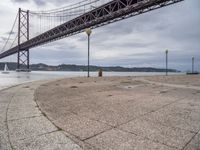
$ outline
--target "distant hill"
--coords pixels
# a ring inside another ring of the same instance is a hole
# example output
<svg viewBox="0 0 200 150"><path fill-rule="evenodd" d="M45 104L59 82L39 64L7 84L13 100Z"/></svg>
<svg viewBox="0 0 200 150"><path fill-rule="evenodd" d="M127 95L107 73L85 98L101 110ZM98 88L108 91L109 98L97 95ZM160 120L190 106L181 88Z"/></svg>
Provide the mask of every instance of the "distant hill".
<svg viewBox="0 0 200 150"><path fill-rule="evenodd" d="M31 70L36 71L87 71L87 66L81 65L80 65L62 64L57 66L53 66L40 63L38 64L34 64L30 65ZM102 66L90 66L90 71L98 71L101 67L103 70L104 71L123 72L165 72L165 69L160 68L144 67L137 67L129 68L117 66L104 67ZM9 69L11 70L15 70L17 67L17 63L7 63ZM5 63L0 62L0 70L3 70L4 68ZM172 72L180 72L174 69L170 69L167 71Z"/></svg>

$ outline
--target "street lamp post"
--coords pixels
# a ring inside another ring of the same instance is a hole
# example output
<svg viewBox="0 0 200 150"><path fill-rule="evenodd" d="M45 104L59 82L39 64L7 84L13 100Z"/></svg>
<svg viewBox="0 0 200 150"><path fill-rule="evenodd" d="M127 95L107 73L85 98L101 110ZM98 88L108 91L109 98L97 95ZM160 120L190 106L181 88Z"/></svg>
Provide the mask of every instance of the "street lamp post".
<svg viewBox="0 0 200 150"><path fill-rule="evenodd" d="M88 73L87 77L90 77L90 73L89 75L90 71L90 58L89 60L90 54L90 36L92 32L93 31L89 28L88 27L85 31L88 36Z"/></svg>
<svg viewBox="0 0 200 150"><path fill-rule="evenodd" d="M194 73L194 55L192 58L192 73Z"/></svg>
<svg viewBox="0 0 200 150"><path fill-rule="evenodd" d="M168 76L168 50L165 51L166 55L166 76Z"/></svg>

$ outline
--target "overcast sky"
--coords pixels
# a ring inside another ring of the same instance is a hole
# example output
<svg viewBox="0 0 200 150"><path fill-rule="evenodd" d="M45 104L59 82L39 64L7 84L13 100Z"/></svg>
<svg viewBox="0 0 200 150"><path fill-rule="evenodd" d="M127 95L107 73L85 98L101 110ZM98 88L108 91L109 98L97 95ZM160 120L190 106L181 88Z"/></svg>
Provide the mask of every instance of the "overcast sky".
<svg viewBox="0 0 200 150"><path fill-rule="evenodd" d="M185 0L185 1L140 15L119 22L95 29L92 34L91 39L91 64L103 66L115 66L138 67L154 67L165 68L165 50L169 49L169 67L172 68L184 71L191 70L191 59L193 55L195 58L196 70L200 71L200 0ZM70 37L42 46L31 49L31 63L44 63L53 65L62 64L78 64L87 65L87 38L85 32L77 35ZM80 0L48 0L48 2L45 0L1 0L0 7L0 47L2 47L8 32L9 32L19 7L32 10L42 10L62 7ZM16 61L16 55L3 60L12 61Z"/></svg>

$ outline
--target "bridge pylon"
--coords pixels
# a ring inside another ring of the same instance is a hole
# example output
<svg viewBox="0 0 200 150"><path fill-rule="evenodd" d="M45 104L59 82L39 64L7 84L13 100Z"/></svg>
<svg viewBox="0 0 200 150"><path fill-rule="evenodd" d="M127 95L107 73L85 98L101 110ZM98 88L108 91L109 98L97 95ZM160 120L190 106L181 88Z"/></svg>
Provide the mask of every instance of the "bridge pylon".
<svg viewBox="0 0 200 150"><path fill-rule="evenodd" d="M22 49L21 47L21 43L23 43L29 40L29 10L25 11L20 8L19 7L18 18L19 18L18 21L18 50L17 55L18 53L17 58L17 70L15 71L24 71L28 72L30 71L29 62L29 49Z"/></svg>

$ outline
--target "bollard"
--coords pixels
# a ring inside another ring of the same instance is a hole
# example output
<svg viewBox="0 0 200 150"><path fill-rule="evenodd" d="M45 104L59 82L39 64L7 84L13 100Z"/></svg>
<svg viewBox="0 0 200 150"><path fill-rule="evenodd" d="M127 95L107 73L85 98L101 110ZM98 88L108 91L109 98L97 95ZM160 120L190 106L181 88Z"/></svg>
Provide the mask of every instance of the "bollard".
<svg viewBox="0 0 200 150"><path fill-rule="evenodd" d="M98 76L101 77L103 76L103 71L101 67L99 70Z"/></svg>

